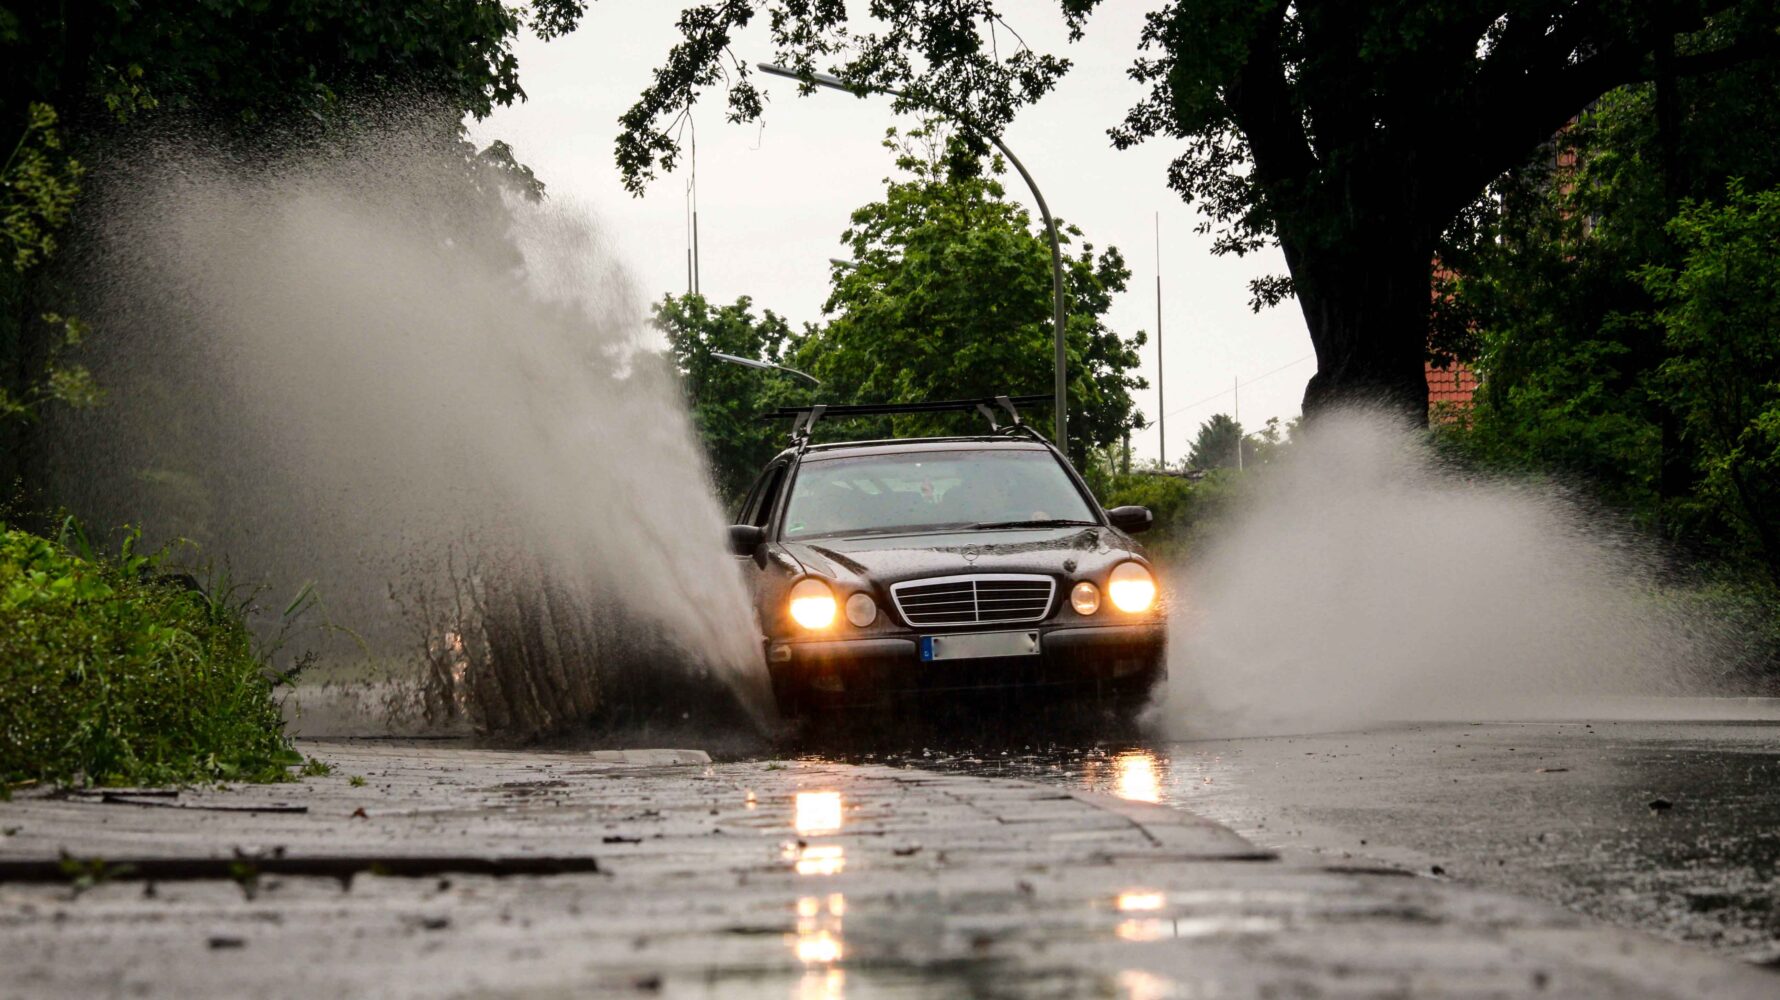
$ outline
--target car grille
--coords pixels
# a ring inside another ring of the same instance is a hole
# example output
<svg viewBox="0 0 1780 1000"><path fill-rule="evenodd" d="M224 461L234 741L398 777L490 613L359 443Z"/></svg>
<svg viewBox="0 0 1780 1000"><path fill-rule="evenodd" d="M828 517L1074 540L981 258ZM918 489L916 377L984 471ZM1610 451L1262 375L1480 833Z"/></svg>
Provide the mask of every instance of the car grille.
<svg viewBox="0 0 1780 1000"><path fill-rule="evenodd" d="M947 626L1040 621L1047 616L1055 589L1055 580L1048 576L995 574L933 578L903 582L892 586L892 596L902 617L910 626Z"/></svg>

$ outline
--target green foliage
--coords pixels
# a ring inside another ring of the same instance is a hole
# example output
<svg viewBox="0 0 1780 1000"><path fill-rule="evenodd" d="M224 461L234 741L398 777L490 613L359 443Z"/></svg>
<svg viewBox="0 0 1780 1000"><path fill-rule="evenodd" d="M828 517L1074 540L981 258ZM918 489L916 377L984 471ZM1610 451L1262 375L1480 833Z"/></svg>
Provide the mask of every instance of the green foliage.
<svg viewBox="0 0 1780 1000"><path fill-rule="evenodd" d="M9 109L18 95L92 98L110 112L149 100L169 109L194 109L247 122L271 120L290 113L327 114L345 94L397 90L436 96L478 117L522 97L512 45L526 12L497 0L401 0L370 4L341 0L294 0L278 4L254 0L171 0L147 9L131 0L98 0L75 9L56 4L7 3L0 7L0 47L10 68L0 74L0 91ZM572 27L583 5L573 0L534 0L531 19L536 30L558 35Z"/></svg>
<svg viewBox="0 0 1780 1000"><path fill-rule="evenodd" d="M1294 418L1283 426L1277 417L1270 418L1259 433L1248 433L1228 414L1216 414L1201 424L1191 445L1184 464L1187 469L1202 471L1221 469L1252 468L1269 464L1281 458L1292 447L1301 418ZM1241 442L1242 462L1237 461L1237 440Z"/></svg>
<svg viewBox="0 0 1780 1000"><path fill-rule="evenodd" d="M211 596L158 573L165 553L136 553L134 534L126 538L118 557L99 558L76 532L59 542L0 525L0 782L85 780L99 784L136 784L214 780L283 780L289 767L303 762L287 740L267 672L238 605L223 597Z"/></svg>
<svg viewBox="0 0 1780 1000"><path fill-rule="evenodd" d="M1284 0L1169 0L1148 14L1132 76L1150 90L1111 135L1120 148L1161 137L1183 147L1169 168L1169 184L1204 211L1218 252L1242 254L1279 242L1292 274L1261 278L1250 286L1256 309L1298 295L1323 365L1306 391L1307 407L1364 395L1425 413L1428 285L1436 243L1497 176L1517 165L1589 102L1617 86L1652 78L1658 58L1676 77L1708 74L1775 53L1776 9L1769 0L1717 0L1655 5L1602 0L1488 3L1414 0L1362 3L1291 3ZM680 20L681 37L634 108L623 117L617 158L628 185L638 191L655 167L675 164L674 126L706 88L724 83L731 121L754 121L764 110L763 96L729 47L734 32L761 12L769 16L776 61L806 73L826 63L860 92L898 93L899 110L935 109L981 133L998 135L1018 108L1048 92L1069 63L1030 51L1015 34L1003 57L1000 40L1009 30L993 0L873 0L854 25L845 1L728 0L691 7ZM1099 0L1059 0L1073 42Z"/></svg>
<svg viewBox="0 0 1780 1000"><path fill-rule="evenodd" d="M1020 106L1032 103L1050 91L1071 66L1069 60L1033 50L1005 23L994 0L873 0L869 7L870 26L851 25L845 0L724 0L687 7L676 22L681 35L636 104L621 117L615 155L627 188L639 195L658 167L671 171L678 160L677 129L704 88L724 84L728 120L736 123L758 120L766 99L753 82L753 68L731 48L734 35L763 11L767 14L775 62L805 73L820 70L819 59L844 55L838 76L861 92L896 92L895 111L940 111L982 132L999 133ZM1084 18L1097 0L1062 0L1071 40L1079 38Z"/></svg>
<svg viewBox="0 0 1780 1000"><path fill-rule="evenodd" d="M1115 475L1100 496L1101 504L1108 508L1125 505L1149 507L1154 518L1151 529L1138 538L1152 556L1164 564L1182 564L1220 530L1223 520L1239 509L1248 476L1231 469L1216 471L1197 480L1152 472Z"/></svg>
<svg viewBox="0 0 1780 1000"><path fill-rule="evenodd" d="M929 126L905 138L892 131L885 140L905 178L888 180L884 199L857 209L842 237L852 253L850 266L836 266L826 310L834 318L795 346L797 364L826 382L824 395L840 401L906 401L994 395L1048 394L1053 386L1055 352L1049 243L1024 209L1006 199L998 157L985 169L976 149ZM1065 252L1072 458L1081 466L1089 447L1109 445L1143 424L1130 395L1148 384L1136 375L1144 333L1123 339L1103 322L1113 295L1124 289L1130 273L1117 249L1082 244L1079 253ZM897 435L957 431L956 422L909 415L893 422ZM1082 235L1075 227L1059 227L1066 244Z"/></svg>
<svg viewBox="0 0 1780 1000"><path fill-rule="evenodd" d="M11 152L0 169L0 234L8 264L21 273L55 253L57 231L67 222L80 189L80 179L86 169L65 151L55 109L46 103L32 102L26 107L25 126Z"/></svg>
<svg viewBox="0 0 1780 1000"><path fill-rule="evenodd" d="M570 31L586 8L583 0L534 0L523 6L496 0L401 0L369 4L340 0L170 0L145 6L132 0L99 0L75 4L0 1L0 150L8 150L0 172L0 343L0 481L9 484L23 471L17 464L26 422L48 401L90 406L100 395L90 374L70 358L81 333L65 314L66 291L46 268L78 217L84 170L81 160L121 135L120 125L145 125L156 113L204 123L251 158L295 137L313 140L352 118L371 99L393 95L438 103L449 131L462 113L484 118L494 107L522 98L512 41L526 24L546 38ZM479 187L484 173L535 198L543 186L498 142L479 154L466 148L465 162Z"/></svg>
<svg viewBox="0 0 1780 1000"><path fill-rule="evenodd" d="M37 416L42 403L53 401L72 408L88 408L98 405L103 399L103 391L85 366L69 360L69 355L87 335L88 327L79 317L46 312L32 328L39 338L38 348L43 359L40 376L15 392L0 383L0 425L9 420L27 421Z"/></svg>
<svg viewBox="0 0 1780 1000"><path fill-rule="evenodd" d="M58 233L71 217L85 167L67 151L54 107L33 101L25 108L25 126L0 169L0 257L0 308L22 305L24 294L23 276L52 256L58 247ZM34 340L37 372L31 377L7 379L0 368L0 423L31 418L43 401L58 401L73 406L91 406L99 400L99 392L86 368L67 360L66 354L77 346L87 331L79 318L52 313L21 321L12 307L0 316L0 363L18 351L23 342ZM15 323L17 332L6 336Z"/></svg>
<svg viewBox="0 0 1780 1000"><path fill-rule="evenodd" d="M1695 552L1773 579L1773 524L1759 421L1780 375L1773 348L1773 251L1757 228L1773 216L1763 201L1780 182L1780 149L1768 138L1780 129L1780 63L1756 60L1706 78L1671 81L1672 116L1665 128L1657 86L1644 85L1616 90L1529 162L1501 180L1443 252L1452 272L1446 283L1439 335L1455 356L1469 358L1482 377L1482 391L1467 422L1441 428L1444 443L1491 468L1557 476L1579 485Z"/></svg>
<svg viewBox="0 0 1780 1000"><path fill-rule="evenodd" d="M1186 465L1189 469L1202 471L1252 465L1255 461L1256 443L1230 415L1216 414L1201 424L1189 449ZM1242 458L1239 464L1237 453L1239 442L1242 450Z"/></svg>
<svg viewBox="0 0 1780 1000"><path fill-rule="evenodd" d="M1698 516L1717 520L1735 542L1730 548L1765 566L1773 582L1780 587L1780 189L1751 194L1733 180L1722 203L1690 203L1667 226L1683 257L1677 266L1650 265L1639 272L1642 283L1659 304L1657 315L1669 354L1657 369L1655 383L1668 408L1679 417L1681 437L1692 447L1699 482L1686 504Z"/></svg>
<svg viewBox="0 0 1780 1000"><path fill-rule="evenodd" d="M700 294L668 296L654 306L653 325L668 338L670 352L688 398L694 424L706 448L714 484L725 503L740 501L762 466L784 446L786 426L761 420L761 415L778 406L807 402L809 395L804 383L784 374L742 366L713 357L713 352L781 364L798 337L786 321L769 310L756 318L750 298L743 296L733 304L713 309Z"/></svg>

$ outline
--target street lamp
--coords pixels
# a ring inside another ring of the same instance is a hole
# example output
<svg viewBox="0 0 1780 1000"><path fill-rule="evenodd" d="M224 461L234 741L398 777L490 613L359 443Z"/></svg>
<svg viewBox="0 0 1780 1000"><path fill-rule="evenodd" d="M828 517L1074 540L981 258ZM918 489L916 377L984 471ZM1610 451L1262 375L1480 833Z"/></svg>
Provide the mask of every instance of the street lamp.
<svg viewBox="0 0 1780 1000"><path fill-rule="evenodd" d="M857 88L830 74L812 72L806 77L794 70L774 64L762 63L757 66L762 72L847 92L860 96L875 92L910 100L950 117L974 133L989 140L1014 167L1031 191L1046 225L1052 260L1053 312L1055 360L1054 387L1054 438L1058 450L1067 456L1067 382L1066 315L1063 281L1063 267L1056 225L1043 196L1029 172L996 134L980 127L962 112L913 98L905 92L883 88Z"/></svg>
<svg viewBox="0 0 1780 1000"><path fill-rule="evenodd" d="M820 380L802 371L785 366L756 359L749 358L713 351L712 356L723 361L752 368L777 371L789 374L804 379L817 386L822 384Z"/></svg>

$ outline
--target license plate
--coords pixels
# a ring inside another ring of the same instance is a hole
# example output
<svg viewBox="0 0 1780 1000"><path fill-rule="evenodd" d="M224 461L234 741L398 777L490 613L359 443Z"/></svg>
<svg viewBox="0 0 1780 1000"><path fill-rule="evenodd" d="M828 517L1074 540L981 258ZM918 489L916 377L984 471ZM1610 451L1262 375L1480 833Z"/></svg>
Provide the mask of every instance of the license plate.
<svg viewBox="0 0 1780 1000"><path fill-rule="evenodd" d="M920 640L921 661L927 662L943 660L1036 655L1039 651L1039 636L1035 631L922 636Z"/></svg>

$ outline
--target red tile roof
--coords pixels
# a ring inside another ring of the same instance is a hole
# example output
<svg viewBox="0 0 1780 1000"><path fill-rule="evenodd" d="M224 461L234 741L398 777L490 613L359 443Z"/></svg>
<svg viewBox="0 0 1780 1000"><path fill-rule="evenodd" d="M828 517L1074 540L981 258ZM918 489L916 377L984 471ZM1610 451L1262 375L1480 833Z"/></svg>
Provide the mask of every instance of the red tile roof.
<svg viewBox="0 0 1780 1000"><path fill-rule="evenodd" d="M1479 381L1474 371L1462 364L1455 363L1448 368L1439 369L1430 364L1426 366L1425 372L1428 389L1428 401L1432 418L1439 419L1438 411L1445 410L1449 412L1468 410L1472 406Z"/></svg>

